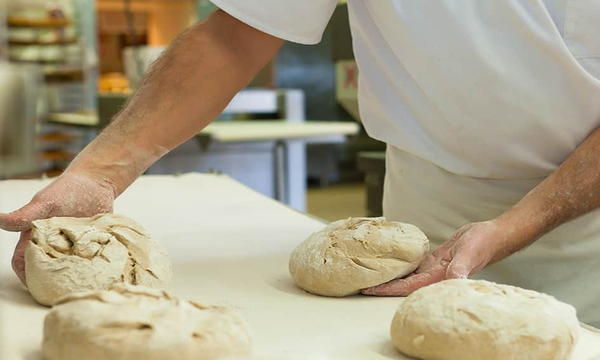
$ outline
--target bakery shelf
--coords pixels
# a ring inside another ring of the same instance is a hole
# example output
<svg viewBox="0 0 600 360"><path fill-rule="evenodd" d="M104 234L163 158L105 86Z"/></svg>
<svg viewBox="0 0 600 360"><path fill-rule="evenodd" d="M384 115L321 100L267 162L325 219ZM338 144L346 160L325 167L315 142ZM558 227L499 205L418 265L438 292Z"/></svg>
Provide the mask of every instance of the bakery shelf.
<svg viewBox="0 0 600 360"><path fill-rule="evenodd" d="M8 27L18 27L41 28L48 28L65 27L71 25L71 21L68 19L55 19L51 18L41 19L35 19L16 17L8 17L7 21Z"/></svg>
<svg viewBox="0 0 600 360"><path fill-rule="evenodd" d="M61 64L66 62L68 60L64 59L40 59L34 60L22 59L11 57L10 56L10 60L11 62L20 63L41 64Z"/></svg>
<svg viewBox="0 0 600 360"><path fill-rule="evenodd" d="M41 153L41 160L44 161L51 161L55 162L60 161L69 161L73 159L74 158L74 154L68 151L64 150L57 149L55 150L48 150Z"/></svg>
<svg viewBox="0 0 600 360"><path fill-rule="evenodd" d="M93 113L83 112L77 113L50 113L47 118L47 122L58 124L71 125L85 127L97 127L99 124L99 120L97 114Z"/></svg>
<svg viewBox="0 0 600 360"><path fill-rule="evenodd" d="M73 134L60 132L53 132L55 133L50 133L44 134L39 136L39 141L45 143L68 143L77 140L77 136Z"/></svg>
<svg viewBox="0 0 600 360"><path fill-rule="evenodd" d="M84 74L83 69L77 68L79 69L72 69L56 70L46 71L44 75L45 75L45 79L47 83L60 83L77 82L81 82L84 78Z"/></svg>
<svg viewBox="0 0 600 360"><path fill-rule="evenodd" d="M72 38L68 39L61 39L50 41L41 41L37 40L25 41L13 40L9 40L9 45L14 46L23 46L36 45L40 46L53 45L69 45L77 43L80 40L77 38Z"/></svg>

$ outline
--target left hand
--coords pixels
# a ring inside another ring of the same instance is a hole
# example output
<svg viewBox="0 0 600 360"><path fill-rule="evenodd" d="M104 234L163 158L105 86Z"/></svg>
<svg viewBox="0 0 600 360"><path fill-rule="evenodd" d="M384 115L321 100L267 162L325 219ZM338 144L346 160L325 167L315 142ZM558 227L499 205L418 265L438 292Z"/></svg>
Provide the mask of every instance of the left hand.
<svg viewBox="0 0 600 360"><path fill-rule="evenodd" d="M364 295L387 296L405 296L422 287L447 279L467 278L492 263L498 261L512 253L503 247L509 234L497 220L469 224L459 229L450 239L445 242L434 252L426 256L415 272L402 279L396 279L384 284L361 290Z"/></svg>

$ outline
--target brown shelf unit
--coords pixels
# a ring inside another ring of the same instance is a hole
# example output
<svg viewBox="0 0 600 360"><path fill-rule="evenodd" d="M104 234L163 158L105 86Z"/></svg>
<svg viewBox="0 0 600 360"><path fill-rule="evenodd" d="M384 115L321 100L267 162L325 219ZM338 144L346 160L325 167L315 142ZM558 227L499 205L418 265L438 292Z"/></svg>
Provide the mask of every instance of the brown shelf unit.
<svg viewBox="0 0 600 360"><path fill-rule="evenodd" d="M44 119L44 128L40 128L40 133L37 140L40 146L39 159L43 169L40 173L50 176L58 176L75 156L69 148L72 143L78 141L81 135L72 133L68 130L57 128L48 119ZM50 69L44 69L45 82L49 84L78 83L85 81L85 71L82 65L69 65L66 59L48 59L26 60L8 57L11 62L45 65L57 65ZM59 30L73 24L71 19L50 17L43 19L35 19L16 16L8 16L6 23L10 28L55 29ZM29 40L25 39L21 40L15 39L6 41L9 46L67 46L80 43L81 39L77 37L49 40L33 39ZM45 124L50 125L48 129Z"/></svg>
<svg viewBox="0 0 600 360"><path fill-rule="evenodd" d="M29 60L10 57L9 60L14 63L20 63L41 64L61 64L66 62L66 60L62 59L47 59Z"/></svg>
<svg viewBox="0 0 600 360"><path fill-rule="evenodd" d="M83 81L84 77L84 73L83 69L79 68L77 69L63 69L48 71L44 74L46 82L54 84L57 83L66 83L79 82Z"/></svg>
<svg viewBox="0 0 600 360"><path fill-rule="evenodd" d="M8 17L7 21L8 27L16 27L39 28L57 28L69 26L72 22L68 19L55 19L51 18L41 19L35 19L16 17Z"/></svg>
<svg viewBox="0 0 600 360"><path fill-rule="evenodd" d="M77 43L80 40L77 38L72 38L70 39L62 39L50 41L35 41L37 40L29 41L9 40L8 43L11 46L24 46L35 45L39 46L62 45L68 45Z"/></svg>

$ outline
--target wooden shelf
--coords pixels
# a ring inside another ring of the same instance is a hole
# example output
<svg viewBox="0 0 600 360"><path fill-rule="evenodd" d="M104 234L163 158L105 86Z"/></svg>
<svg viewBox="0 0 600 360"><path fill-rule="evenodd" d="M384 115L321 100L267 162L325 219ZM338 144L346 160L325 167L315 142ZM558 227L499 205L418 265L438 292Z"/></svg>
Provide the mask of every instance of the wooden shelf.
<svg viewBox="0 0 600 360"><path fill-rule="evenodd" d="M33 19L17 17L8 17L7 22L9 27L17 27L40 28L57 28L69 26L71 23L71 21L67 19L55 19L51 18L43 19Z"/></svg>
<svg viewBox="0 0 600 360"><path fill-rule="evenodd" d="M45 79L47 83L62 83L75 82L79 82L83 81L84 75L83 69L77 68L79 69L62 69L45 72Z"/></svg>
<svg viewBox="0 0 600 360"><path fill-rule="evenodd" d="M31 173L30 174L22 175L10 178L10 179L17 180L38 180L45 176L45 177L52 178L59 176L64 172L64 169L56 168L50 168L47 170L42 170Z"/></svg>
<svg viewBox="0 0 600 360"><path fill-rule="evenodd" d="M42 64L61 64L66 62L66 59L44 59L32 60L20 59L12 57L10 57L10 61L12 62L19 63Z"/></svg>
<svg viewBox="0 0 600 360"><path fill-rule="evenodd" d="M68 143L73 141L77 139L77 136L68 133L54 132L56 133L52 133L44 134L39 136L39 141L46 143Z"/></svg>
<svg viewBox="0 0 600 360"><path fill-rule="evenodd" d="M64 171L66 169L58 168L54 168L43 172L43 175L48 176L46 177L52 178L60 176Z"/></svg>
<svg viewBox="0 0 600 360"><path fill-rule="evenodd" d="M70 39L63 39L51 41L35 41L37 40L27 41L9 40L9 45L14 46L25 46L36 45L40 46L59 45L68 45L77 43L80 40L77 38L72 38Z"/></svg>
<svg viewBox="0 0 600 360"><path fill-rule="evenodd" d="M94 113L89 113L82 112L78 113L50 113L47 118L46 121L50 123L58 124L71 125L85 127L96 127L99 125L99 121L98 116Z"/></svg>
<svg viewBox="0 0 600 360"><path fill-rule="evenodd" d="M41 160L44 161L54 161L52 162L62 161L67 162L65 161L70 161L74 158L74 154L70 152L63 150L47 150L40 154L41 156Z"/></svg>

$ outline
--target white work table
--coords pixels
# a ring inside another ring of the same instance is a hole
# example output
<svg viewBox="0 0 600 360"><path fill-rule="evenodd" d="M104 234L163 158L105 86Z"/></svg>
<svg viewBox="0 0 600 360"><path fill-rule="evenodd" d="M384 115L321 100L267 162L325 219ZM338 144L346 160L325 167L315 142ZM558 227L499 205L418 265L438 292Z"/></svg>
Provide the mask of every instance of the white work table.
<svg viewBox="0 0 600 360"><path fill-rule="evenodd" d="M244 142L261 141L277 139L281 140L292 139L305 139L309 141L320 141L324 138L337 138L357 134L359 130L359 124L351 122L321 121L297 122L291 122L280 120L261 121L253 120L251 121L227 121L213 122L200 132L199 136L206 136L215 141L224 142ZM71 113L56 113L50 115L50 121L56 123L92 127L98 125L98 117L93 114Z"/></svg>
<svg viewBox="0 0 600 360"><path fill-rule="evenodd" d="M170 254L174 265L174 281L171 291L175 295L205 303L229 304L237 308L252 328L256 359L321 359L361 359L405 359L394 349L389 336L389 324L401 299L357 296L339 299L314 296L299 290L288 275L287 262L289 253L311 233L323 227L321 222L256 193L225 176L190 174L179 176L146 176L141 178L117 200L114 211L132 217L163 243ZM0 232L0 360L39 360L43 318L49 309L36 304L19 284L10 267L10 258L18 234ZM34 193L47 184L48 180L0 182L0 212L10 211L26 203ZM600 355L600 333L585 329L573 360L590 360Z"/></svg>
<svg viewBox="0 0 600 360"><path fill-rule="evenodd" d="M342 139L346 136L358 134L359 128L359 124L352 122L338 122L330 121L324 122L318 121L294 122L276 121L254 121L214 122L209 125L199 134L211 137L213 140L223 142L244 142L272 140L304 139L310 142L315 142L334 137Z"/></svg>
<svg viewBox="0 0 600 360"><path fill-rule="evenodd" d="M216 144L235 144L272 142L273 164L273 185L272 189L274 198L300 210L305 210L306 174L306 164L304 144L329 143L343 143L347 136L356 135L360 130L360 126L353 122L321 121L295 121L285 120L217 121L210 124L195 137L205 151ZM98 116L93 114L73 113L56 113L50 115L50 121L57 124L72 125L83 127L94 127L99 125ZM248 108L259 94L259 99L263 99L265 94L275 107L276 99L273 91L252 90L243 92L244 96L237 96L230 106L235 110L240 102L244 102L244 108ZM177 173L181 159L168 154L165 159L161 160L148 171L152 174L163 173ZM190 172L193 165L187 164L181 166ZM189 162L190 157L188 153L185 157ZM201 171L207 171L207 169L197 169ZM199 153L194 148L193 153ZM203 162L209 162L207 158Z"/></svg>
<svg viewBox="0 0 600 360"><path fill-rule="evenodd" d="M161 159L147 170L147 174L173 174L193 171L202 172L219 172L224 173L265 195L276 199L300 211L304 211L306 207L307 168L306 151L306 144L332 144L345 142L347 137L358 133L360 129L359 124L352 122L290 120L217 121L210 124L193 139L186 142Z"/></svg>
<svg viewBox="0 0 600 360"><path fill-rule="evenodd" d="M358 123L351 122L316 121L298 122L293 122L278 120L270 121L254 121L212 122L197 136L204 149L208 148L212 142L225 143L236 143L273 142L273 190L275 199L301 210L305 210L305 171L306 163L303 145L289 141L298 140L304 143L343 143L347 136L356 135L359 131ZM295 151L294 157L289 155L290 147ZM297 163L291 164L291 159L297 159ZM298 184L299 180L303 184Z"/></svg>

